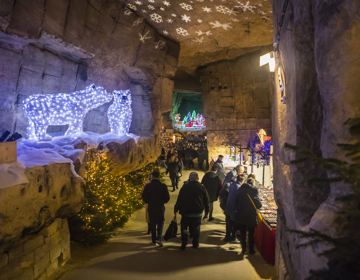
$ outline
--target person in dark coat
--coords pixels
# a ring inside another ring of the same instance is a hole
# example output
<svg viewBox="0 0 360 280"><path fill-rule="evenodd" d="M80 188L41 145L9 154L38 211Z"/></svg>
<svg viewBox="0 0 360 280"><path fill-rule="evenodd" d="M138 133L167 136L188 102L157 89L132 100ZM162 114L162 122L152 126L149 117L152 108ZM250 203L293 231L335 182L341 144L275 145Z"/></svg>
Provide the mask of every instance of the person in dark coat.
<svg viewBox="0 0 360 280"><path fill-rule="evenodd" d="M171 157L174 153L175 150L174 147L171 147L168 152L166 158L167 163L168 163Z"/></svg>
<svg viewBox="0 0 360 280"><path fill-rule="evenodd" d="M161 247L163 246L161 239L162 239L162 233L164 222L164 216L165 208L164 204L168 202L170 198L167 186L159 181L160 172L154 170L151 174L151 182L145 185L144 190L142 194L142 200L148 204L148 210L150 222L150 229L152 238L152 242L154 245L157 244Z"/></svg>
<svg viewBox="0 0 360 280"><path fill-rule="evenodd" d="M203 178L201 183L204 185L209 195L210 202L209 213L209 219L207 220L211 221L215 219L212 217L213 209L213 202L217 200L219 195L219 192L221 188L221 181L216 173L217 171L217 166L213 166L211 171L205 174Z"/></svg>
<svg viewBox="0 0 360 280"><path fill-rule="evenodd" d="M203 170L203 164L205 159L205 155L206 151L204 147L202 146L201 145L197 152L198 154L198 167L202 172Z"/></svg>
<svg viewBox="0 0 360 280"><path fill-rule="evenodd" d="M254 186L255 180L252 178L247 180L247 183L243 184L238 191L233 213L231 214L231 218L239 229L240 231L240 240L242 248L242 254L246 253L246 234L248 231L249 254L255 254L254 245L254 233L258 223L257 209L261 209L262 205L258 195L258 189Z"/></svg>
<svg viewBox="0 0 360 280"><path fill-rule="evenodd" d="M209 210L209 197L207 192L205 188L202 184L198 182L199 178L197 172L191 172L189 178L189 182L185 183L184 184L179 193L174 209L175 214L179 211L182 216L181 223L181 238L182 242L181 249L184 250L188 242L188 233L187 229L189 228L192 234L193 238L192 244L194 249L198 248L199 246L200 228L203 212L205 209L205 214L204 219L207 218Z"/></svg>
<svg viewBox="0 0 360 280"><path fill-rule="evenodd" d="M217 174L222 182L223 180L224 182L225 176L225 169L222 161L223 159L223 155L219 155L217 161L213 164L216 165L218 167Z"/></svg>
<svg viewBox="0 0 360 280"><path fill-rule="evenodd" d="M185 151L184 153L185 155L185 166L187 170L188 170L194 167L193 160L193 148L192 150L189 146Z"/></svg>
<svg viewBox="0 0 360 280"><path fill-rule="evenodd" d="M177 189L178 189L178 185L179 179L181 175L182 171L182 163L178 156L177 152L174 152L174 153L171 157L168 163L168 168L167 166L166 174L170 173L169 174L169 176L171 180L173 189L172 192L174 192L176 188Z"/></svg>

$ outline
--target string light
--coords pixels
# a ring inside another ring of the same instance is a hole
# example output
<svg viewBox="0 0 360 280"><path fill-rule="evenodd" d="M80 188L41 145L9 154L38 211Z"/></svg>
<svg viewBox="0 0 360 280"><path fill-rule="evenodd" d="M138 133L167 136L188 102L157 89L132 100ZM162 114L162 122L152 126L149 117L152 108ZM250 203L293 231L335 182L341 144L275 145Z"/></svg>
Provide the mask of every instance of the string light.
<svg viewBox="0 0 360 280"><path fill-rule="evenodd" d="M131 98L131 94L130 90L122 90L113 92L114 98L114 102L109 108L108 112L108 116L111 132L120 135L126 135L129 133L129 129L132 121L132 114L133 114L131 106L132 101Z"/></svg>
<svg viewBox="0 0 360 280"><path fill-rule="evenodd" d="M74 135L83 131L83 121L87 112L103 104L111 101L113 96L102 87L96 87L93 83L83 90L70 93L48 94L49 95L39 94L31 95L23 101L25 115L29 122L26 135L28 139L43 140L51 140L51 136L45 133L49 125L69 125L65 135Z"/></svg>

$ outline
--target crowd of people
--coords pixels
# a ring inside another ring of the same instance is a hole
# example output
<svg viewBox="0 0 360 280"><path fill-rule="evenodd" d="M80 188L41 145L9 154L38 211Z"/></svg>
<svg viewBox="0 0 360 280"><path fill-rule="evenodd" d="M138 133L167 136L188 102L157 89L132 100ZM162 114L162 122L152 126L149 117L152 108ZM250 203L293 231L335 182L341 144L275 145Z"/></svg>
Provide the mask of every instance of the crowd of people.
<svg viewBox="0 0 360 280"><path fill-rule="evenodd" d="M180 213L182 217L181 220L181 249L184 250L188 244L189 234L192 239L192 245L194 249L199 248L199 243L201 220L206 218L210 223L213 219L213 210L214 202L219 199L221 209L224 211L226 224L224 241L227 243L240 243L242 248L242 254L248 253L254 255L254 234L258 221L258 210L262 206L259 198L255 174L244 174L244 167L239 165L226 174L224 166L222 162L223 156L219 155L218 159L207 173L203 177L201 183L199 181L199 176L197 172L191 172L187 181L185 181L179 192L174 208L174 214ZM165 205L170 198L167 186L159 181L159 172L155 171L151 173L151 181L145 186L142 197L143 201L148 204L149 226L153 243L162 246L162 233L164 222L164 217ZM173 191L177 189L183 166L182 159L179 152L173 148L168 153L166 157L164 152L164 163L166 167L166 171L169 175L172 183ZM246 241L248 235L248 248ZM237 240L237 236L240 236L240 240Z"/></svg>

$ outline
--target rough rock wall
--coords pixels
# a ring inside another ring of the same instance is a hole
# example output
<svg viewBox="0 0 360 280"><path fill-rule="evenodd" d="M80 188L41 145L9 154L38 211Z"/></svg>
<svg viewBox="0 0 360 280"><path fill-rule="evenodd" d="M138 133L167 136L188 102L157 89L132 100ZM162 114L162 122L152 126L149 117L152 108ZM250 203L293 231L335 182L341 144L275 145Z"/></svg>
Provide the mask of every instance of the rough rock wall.
<svg viewBox="0 0 360 280"><path fill-rule="evenodd" d="M75 177L70 168L70 164L61 164L57 163L46 166L39 166L27 169L25 174L30 183L0 189L0 252L7 251L15 245L22 239L29 235L35 234L43 228L53 222L55 218L66 218L76 214L81 210L84 200L83 180L79 177Z"/></svg>
<svg viewBox="0 0 360 280"><path fill-rule="evenodd" d="M62 219L58 218L51 224L40 231L40 232L26 238L19 244L17 246L6 252L0 253L0 263L1 279L17 279L28 280L49 279L59 267L63 266L68 261L71 256L70 247L70 234L67 219Z"/></svg>
<svg viewBox="0 0 360 280"><path fill-rule="evenodd" d="M271 136L271 97L272 86L269 71L267 67L259 67L259 56L268 52L268 48L264 48L233 60L227 60L212 64L200 69L200 74L202 86L203 115L206 119L207 133L207 138L210 157L216 158L220 154L229 154L228 147L221 145L222 143L231 139L246 147L255 135L262 128Z"/></svg>
<svg viewBox="0 0 360 280"><path fill-rule="evenodd" d="M0 132L5 130L16 131L24 134L28 122L23 115L22 102L28 95L41 93L46 94L79 90L92 83L102 86L110 92L116 89L126 89L137 85L139 89L133 93L138 96L141 91L144 101L140 106L136 97L133 105L134 115L144 117L144 122L135 121L130 130L142 136L150 135L159 122L163 105L168 106L166 100L172 93L172 79L176 70L179 52L179 45L158 35L148 24L133 13L128 15L124 13L126 11L119 1L111 0L50 0L22 1L3 0L0 7L0 89ZM84 121L84 130L102 133L109 131L106 111L110 102L89 112ZM67 127L50 127L49 132L65 131ZM147 34L147 39L142 43L139 35ZM164 47L157 45L160 41L165 43Z"/></svg>
<svg viewBox="0 0 360 280"><path fill-rule="evenodd" d="M286 104L281 103L281 95L277 84L275 88L273 114L274 156L274 185L276 202L279 208L278 213L276 264L280 279L306 279L311 269L316 270L326 266L326 259L317 255L324 250L325 246L312 246L298 249L297 245L303 242L296 235L288 232L287 229L307 230L311 228L332 236L345 236L360 233L352 231L348 219L340 212L347 207L335 199L350 192L348 186L340 183L328 185L324 184L308 185L307 178L314 176L328 176L320 168L309 165L290 165L290 160L294 159L294 153L283 148L286 142L308 148L321 156L343 158L343 154L335 144L351 141L347 130L342 124L349 118L360 117L360 82L357 76L360 69L359 56L360 35L359 6L353 1L312 1L294 0L288 5L282 29L275 28L275 34L280 33L280 65L285 86ZM274 1L274 26L278 27L283 9L283 1Z"/></svg>

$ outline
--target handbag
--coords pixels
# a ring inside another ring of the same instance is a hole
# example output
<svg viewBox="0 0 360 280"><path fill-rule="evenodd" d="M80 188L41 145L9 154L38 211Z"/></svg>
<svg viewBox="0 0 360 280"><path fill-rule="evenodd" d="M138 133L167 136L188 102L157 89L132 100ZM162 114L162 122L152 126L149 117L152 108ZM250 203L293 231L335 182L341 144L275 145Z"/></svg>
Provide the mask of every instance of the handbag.
<svg viewBox="0 0 360 280"><path fill-rule="evenodd" d="M261 214L257 208L256 207L254 203L249 194L247 194L255 209L257 213L258 219L258 221L262 221L263 219L262 215Z"/></svg>
<svg viewBox="0 0 360 280"><path fill-rule="evenodd" d="M169 226L166 231L165 235L164 236L164 240L166 241L177 236L178 225L177 224L177 218L176 214L175 214Z"/></svg>

